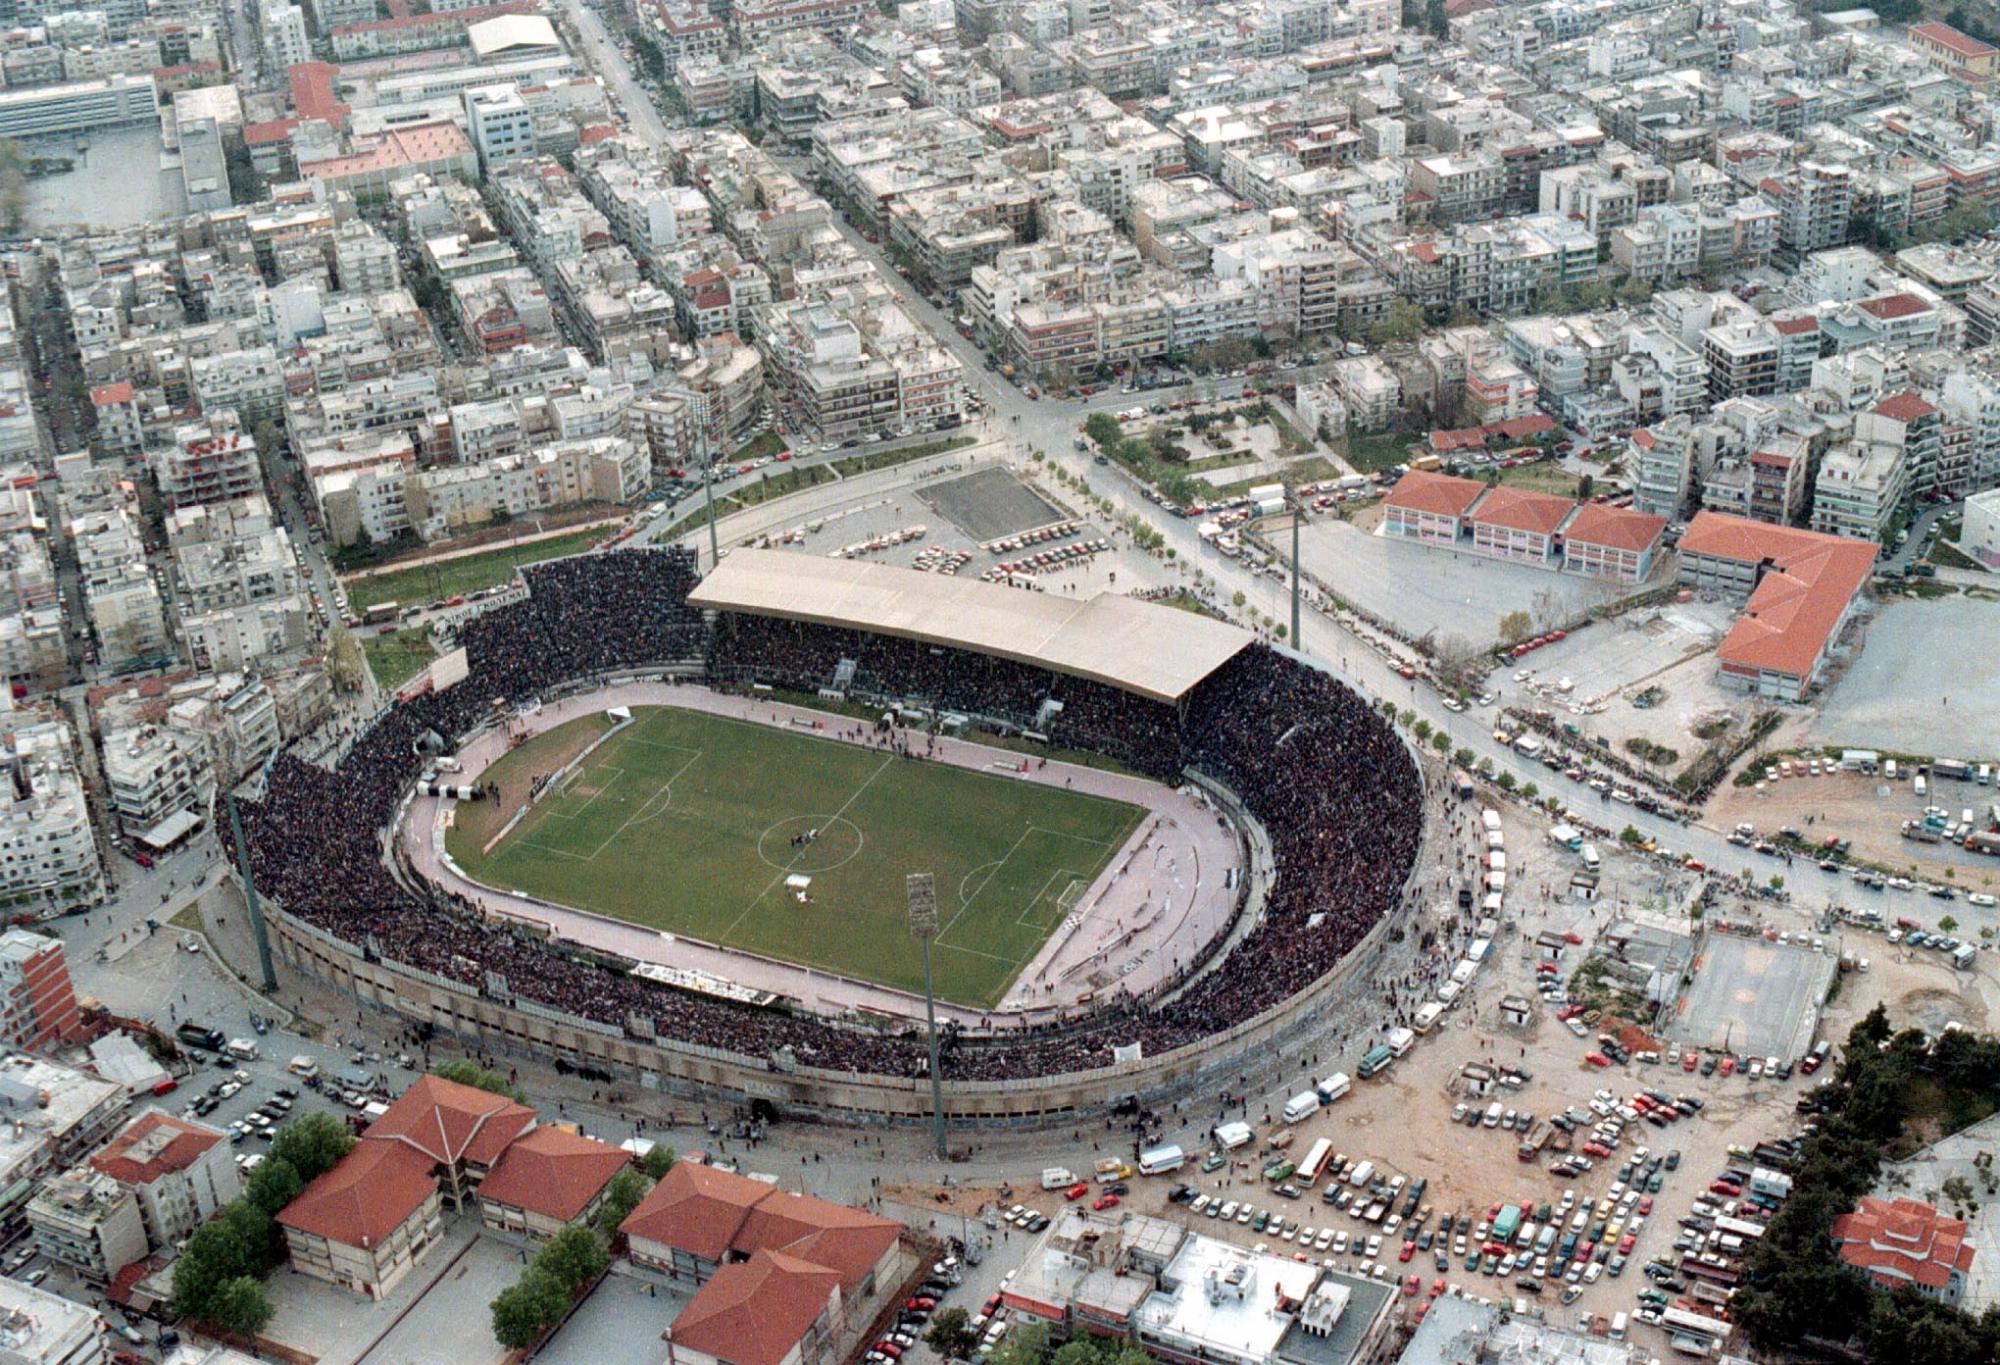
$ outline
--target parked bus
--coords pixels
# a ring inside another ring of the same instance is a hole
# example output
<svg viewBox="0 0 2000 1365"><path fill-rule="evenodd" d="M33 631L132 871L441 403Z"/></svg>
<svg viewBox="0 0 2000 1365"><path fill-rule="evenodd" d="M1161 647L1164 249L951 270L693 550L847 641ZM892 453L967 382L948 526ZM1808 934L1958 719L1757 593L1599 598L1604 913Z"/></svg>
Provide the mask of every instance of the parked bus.
<svg viewBox="0 0 2000 1365"><path fill-rule="evenodd" d="M1314 1185L1320 1180L1334 1151L1331 1141L1325 1137L1314 1142L1297 1168L1297 1175L1301 1185Z"/></svg>
<svg viewBox="0 0 2000 1365"><path fill-rule="evenodd" d="M1138 1161L1139 1172L1148 1176L1161 1174L1178 1169L1185 1163L1185 1153L1181 1147L1170 1144L1146 1150L1140 1154Z"/></svg>

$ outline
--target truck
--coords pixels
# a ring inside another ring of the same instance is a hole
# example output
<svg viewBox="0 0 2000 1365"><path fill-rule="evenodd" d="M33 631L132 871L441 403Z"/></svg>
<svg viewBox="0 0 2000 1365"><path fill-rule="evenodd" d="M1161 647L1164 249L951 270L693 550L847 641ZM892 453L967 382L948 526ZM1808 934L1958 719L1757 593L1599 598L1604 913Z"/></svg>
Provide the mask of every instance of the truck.
<svg viewBox="0 0 2000 1365"><path fill-rule="evenodd" d="M1524 757L1531 759L1536 758L1542 753L1546 746L1540 738L1533 735L1523 735L1515 744L1516 751Z"/></svg>
<svg viewBox="0 0 2000 1365"><path fill-rule="evenodd" d="M1451 780L1454 793L1457 798L1462 800L1469 799L1474 795L1474 789L1470 776L1461 770L1454 770Z"/></svg>
<svg viewBox="0 0 2000 1365"><path fill-rule="evenodd" d="M1396 1055L1387 1045L1377 1045L1368 1051L1357 1066L1357 1075L1363 1080L1378 1074L1389 1067L1395 1059Z"/></svg>
<svg viewBox="0 0 2000 1365"><path fill-rule="evenodd" d="M1249 1143L1254 1139L1255 1134L1248 1124L1240 1121L1234 1121L1215 1126L1210 1132L1218 1146L1225 1150L1231 1150Z"/></svg>
<svg viewBox="0 0 2000 1365"><path fill-rule="evenodd" d="M1506 1205L1494 1220L1490 1235L1491 1240L1496 1243L1511 1242L1522 1224L1522 1211L1518 1206Z"/></svg>
<svg viewBox="0 0 2000 1365"><path fill-rule="evenodd" d="M1395 1057L1400 1057L1406 1054L1414 1044L1415 1033L1407 1027L1398 1027L1388 1035L1387 1045Z"/></svg>
<svg viewBox="0 0 2000 1365"><path fill-rule="evenodd" d="M1584 842L1582 832L1567 823L1558 823L1550 829L1547 837L1551 842L1574 851L1579 850Z"/></svg>
<svg viewBox="0 0 2000 1365"><path fill-rule="evenodd" d="M1517 1152L1517 1159L1523 1162L1533 1161L1548 1141L1553 1130L1553 1125L1545 1118L1538 1118L1528 1133L1518 1145Z"/></svg>
<svg viewBox="0 0 2000 1365"><path fill-rule="evenodd" d="M1944 778L1959 781L1967 781L1972 779L1975 770L1971 764L1958 760L1941 759L1933 762L1931 766L1931 772L1934 778Z"/></svg>
<svg viewBox="0 0 2000 1365"><path fill-rule="evenodd" d="M1149 1176L1163 1174L1180 1168L1186 1162L1186 1154L1179 1145L1168 1144L1141 1151L1138 1160L1138 1168L1141 1174Z"/></svg>
<svg viewBox="0 0 2000 1365"><path fill-rule="evenodd" d="M1282 1112L1284 1121L1289 1124L1299 1122L1317 1112L1320 1106L1320 1100L1316 1090L1306 1090L1296 1094L1287 1101Z"/></svg>
<svg viewBox="0 0 2000 1365"><path fill-rule="evenodd" d="M191 1047L212 1052L222 1052L228 1039L221 1031L192 1020L181 1022L175 1032L180 1042Z"/></svg>
<svg viewBox="0 0 2000 1365"><path fill-rule="evenodd" d="M1877 751L1862 749L1847 749L1842 751L1840 765L1844 771L1874 774L1880 766L1880 756Z"/></svg>
<svg viewBox="0 0 2000 1365"><path fill-rule="evenodd" d="M1499 831L1502 827L1501 820L1498 812L1491 808L1483 808L1481 814L1482 828L1486 831Z"/></svg>
<svg viewBox="0 0 2000 1365"><path fill-rule="evenodd" d="M1040 1179L1041 1188L1046 1191L1065 1189L1078 1183L1077 1178L1069 1169L1062 1167L1052 1167L1043 1169Z"/></svg>
<svg viewBox="0 0 2000 1365"><path fill-rule="evenodd" d="M316 1078L320 1073L315 1059L308 1055L293 1056L288 1065L288 1071L293 1075L308 1080Z"/></svg>

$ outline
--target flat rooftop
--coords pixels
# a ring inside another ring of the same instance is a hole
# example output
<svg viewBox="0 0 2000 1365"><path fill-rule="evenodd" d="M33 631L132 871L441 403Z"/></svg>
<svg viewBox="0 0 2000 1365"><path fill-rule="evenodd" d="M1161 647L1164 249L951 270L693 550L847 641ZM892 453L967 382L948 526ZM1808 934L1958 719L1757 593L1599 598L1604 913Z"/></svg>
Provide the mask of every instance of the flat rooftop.
<svg viewBox="0 0 2000 1365"><path fill-rule="evenodd" d="M1271 1357L1295 1321L1295 1311L1281 1311L1280 1299L1294 1306L1302 1303L1323 1274L1317 1265L1248 1250L1196 1234L1187 1239L1162 1278L1162 1288L1142 1302L1134 1319L1140 1338L1207 1359L1224 1362L1263 1362Z"/></svg>
<svg viewBox="0 0 2000 1365"><path fill-rule="evenodd" d="M784 551L739 549L727 555L687 599L694 607L741 612L862 630L993 655L1110 685L1171 705L1252 642L1250 634L1228 624L1109 592L1082 600L866 562L814 557Z"/></svg>

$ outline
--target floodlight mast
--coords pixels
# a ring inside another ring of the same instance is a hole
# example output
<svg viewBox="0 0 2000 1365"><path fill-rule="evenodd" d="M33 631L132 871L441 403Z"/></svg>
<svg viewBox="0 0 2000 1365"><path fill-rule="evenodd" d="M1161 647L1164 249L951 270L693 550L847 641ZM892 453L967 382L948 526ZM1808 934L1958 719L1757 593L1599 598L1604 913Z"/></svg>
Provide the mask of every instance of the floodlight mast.
<svg viewBox="0 0 2000 1365"><path fill-rule="evenodd" d="M938 916L934 875L928 872L906 874L906 898L911 933L920 941L922 948L930 1081L933 1106L933 1132L936 1158L942 1161L947 1160L946 1126L942 1098L939 1049L931 961L931 942L938 932Z"/></svg>

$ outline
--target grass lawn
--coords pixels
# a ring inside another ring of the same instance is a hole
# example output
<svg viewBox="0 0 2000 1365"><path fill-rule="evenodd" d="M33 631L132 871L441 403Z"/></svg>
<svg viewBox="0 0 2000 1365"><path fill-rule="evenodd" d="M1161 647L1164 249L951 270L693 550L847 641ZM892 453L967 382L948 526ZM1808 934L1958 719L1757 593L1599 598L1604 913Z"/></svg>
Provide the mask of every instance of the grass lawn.
<svg viewBox="0 0 2000 1365"><path fill-rule="evenodd" d="M427 630L419 627L366 638L361 641L365 656L378 684L385 690L395 690L437 657Z"/></svg>
<svg viewBox="0 0 2000 1365"><path fill-rule="evenodd" d="M905 873L935 873L942 927L932 953L938 995L976 1009L993 1006L1144 816L1140 807L1070 791L1030 785L999 774L894 758L873 749L672 708L643 708L490 851L483 851L535 778L558 767L605 729L602 717L571 722L509 753L486 772L502 788L500 802L461 804L446 845L463 870L482 882L659 929L906 990L922 990L921 950L906 930ZM791 874L810 876L809 904L784 884ZM793 837L815 827L817 840L794 846Z"/></svg>
<svg viewBox="0 0 2000 1365"><path fill-rule="evenodd" d="M1311 456L1285 465L1281 473L1262 475L1216 487L1214 491L1220 496L1234 496L1246 492L1249 488L1278 481L1289 486L1323 482L1341 477L1342 471L1322 456Z"/></svg>
<svg viewBox="0 0 2000 1365"><path fill-rule="evenodd" d="M1350 436L1346 459L1358 473L1373 474L1409 461L1412 442L1409 438L1393 433Z"/></svg>
<svg viewBox="0 0 2000 1365"><path fill-rule="evenodd" d="M1572 498L1578 495L1579 475L1563 470L1557 462L1547 461L1498 471L1501 484L1530 491Z"/></svg>
<svg viewBox="0 0 2000 1365"><path fill-rule="evenodd" d="M488 552L344 580L351 609L357 615L378 603L427 604L504 583L513 577L516 566L571 555L586 550L610 532L601 527L514 545L503 544Z"/></svg>
<svg viewBox="0 0 2000 1365"><path fill-rule="evenodd" d="M774 457L786 448L786 444L778 432L772 429L766 429L739 448L730 458L734 462L766 457Z"/></svg>

